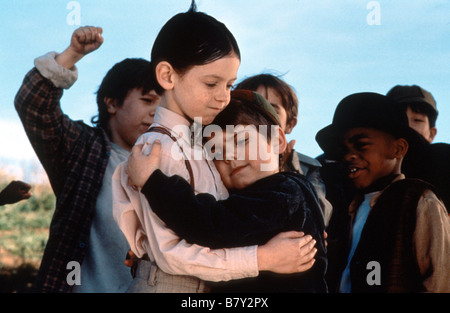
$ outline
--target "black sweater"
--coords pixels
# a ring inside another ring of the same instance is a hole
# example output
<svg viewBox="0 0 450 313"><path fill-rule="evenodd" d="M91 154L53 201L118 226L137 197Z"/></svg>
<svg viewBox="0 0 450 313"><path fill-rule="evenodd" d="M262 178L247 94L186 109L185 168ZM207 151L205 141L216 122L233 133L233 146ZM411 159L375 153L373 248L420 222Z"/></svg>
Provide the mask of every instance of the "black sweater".
<svg viewBox="0 0 450 313"><path fill-rule="evenodd" d="M316 239L316 261L312 268L306 272L288 275L263 272L257 277L212 284L213 292L328 292L324 277L327 265L326 251L323 238L324 224L316 195L311 185L303 176L296 173L281 172L259 180L247 188L232 192L226 200L217 201L212 195L204 193L195 195L193 189L186 180L178 176L167 177L158 169L151 176L141 191L146 197L153 211L173 230L182 238L189 242L213 248L226 248L253 245L262 245L280 232L292 230L302 231Z"/></svg>

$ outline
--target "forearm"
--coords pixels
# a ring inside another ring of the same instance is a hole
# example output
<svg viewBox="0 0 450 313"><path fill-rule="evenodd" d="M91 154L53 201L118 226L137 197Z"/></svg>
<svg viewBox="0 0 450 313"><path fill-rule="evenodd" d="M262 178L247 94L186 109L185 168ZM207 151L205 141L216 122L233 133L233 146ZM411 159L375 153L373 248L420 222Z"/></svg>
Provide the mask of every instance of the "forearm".
<svg viewBox="0 0 450 313"><path fill-rule="evenodd" d="M183 275L194 276L207 281L226 281L251 277L256 277L259 273L258 269L259 263L257 257L258 246L251 246L239 248L212 249L194 244L188 244L185 240L181 240L176 244L165 248L167 249L151 249L155 261L162 270L173 275Z"/></svg>
<svg viewBox="0 0 450 313"><path fill-rule="evenodd" d="M250 191L237 194L231 194L228 199L219 201L209 194L195 194L193 189L186 180L178 176L167 177L158 169L150 177L141 190L149 202L152 209L164 222L182 238L189 242L213 248L237 247L258 244L263 244L281 231L292 230L289 226L288 222L294 209L290 210L288 205L290 196L281 197L283 190L270 187L266 190L259 189L257 193ZM174 191L178 196L173 196Z"/></svg>
<svg viewBox="0 0 450 313"><path fill-rule="evenodd" d="M57 55L55 59L57 63L67 69L73 69L76 63L81 60L84 56L85 55L76 52L70 47L67 48L67 49L62 52L62 53Z"/></svg>
<svg viewBox="0 0 450 313"><path fill-rule="evenodd" d="M214 281L224 281L249 277L254 277L258 275L257 252L257 246L252 246L240 248L220 249L212 249L194 244L190 244L180 238L169 229L165 227L155 214L149 209L150 214L146 214L146 230L149 246L147 252L160 268L167 273L175 275L186 275L198 277L203 280ZM146 204L143 203L145 209Z"/></svg>

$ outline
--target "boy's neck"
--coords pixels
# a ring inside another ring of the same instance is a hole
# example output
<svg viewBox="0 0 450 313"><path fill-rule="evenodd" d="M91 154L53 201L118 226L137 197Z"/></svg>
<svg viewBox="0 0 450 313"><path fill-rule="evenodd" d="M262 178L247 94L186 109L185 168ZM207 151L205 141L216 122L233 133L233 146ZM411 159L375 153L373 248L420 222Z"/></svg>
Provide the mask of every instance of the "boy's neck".
<svg viewBox="0 0 450 313"><path fill-rule="evenodd" d="M360 190L361 193L366 194L377 191L380 191L384 189L394 181L394 179L401 175L401 173L394 173L387 176L381 178L376 181L368 187Z"/></svg>
<svg viewBox="0 0 450 313"><path fill-rule="evenodd" d="M160 106L177 114L188 120L191 125L195 122L190 118L190 117L185 114L171 97L171 95L167 90L161 97L161 99Z"/></svg>

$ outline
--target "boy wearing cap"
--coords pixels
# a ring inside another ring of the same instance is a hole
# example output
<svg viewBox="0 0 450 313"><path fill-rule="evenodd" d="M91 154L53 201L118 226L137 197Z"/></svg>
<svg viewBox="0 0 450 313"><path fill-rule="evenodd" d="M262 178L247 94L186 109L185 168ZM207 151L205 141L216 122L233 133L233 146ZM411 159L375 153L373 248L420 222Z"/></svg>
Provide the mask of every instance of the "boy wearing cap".
<svg viewBox="0 0 450 313"><path fill-rule="evenodd" d="M296 126L299 107L297 95L292 87L279 77L269 74L264 73L244 78L236 87L236 89L243 89L255 91L265 97L274 108L279 117L282 128L286 134L290 134L294 127ZM282 170L287 171L295 171L305 176L313 186L317 194L322 210L325 226L328 226L332 214L333 208L331 204L326 197L325 185L320 173L322 165L319 161L306 155L294 150L295 139L288 144L288 147L282 157L284 161Z"/></svg>
<svg viewBox="0 0 450 313"><path fill-rule="evenodd" d="M324 231L324 224L317 198L312 186L304 176L294 172L280 172L278 162L280 155L286 148L286 139L275 110L263 96L247 90L231 91L231 102L215 119L213 123L225 131L216 134L207 144L213 144L211 151L216 158L214 163L230 195L227 199L218 201L212 195L204 193L195 195L192 186L185 180L178 176L168 177L161 172L152 160L158 159L158 145L153 146L148 161L143 164L145 180L144 186L137 185L148 200L153 211L173 230L182 238L189 242L216 249L259 244L263 244L280 232L294 230L301 231L313 237L316 244L314 266L307 271L288 275L263 272L257 277L213 284L212 292L327 292L327 287L324 277L327 265L326 250L323 237ZM251 152L252 140L258 142L258 151L267 151L268 155L257 153L253 157ZM136 184L134 173L142 176L142 171L138 170L134 172L129 170L129 178ZM230 132L229 125L251 126L241 131L236 127ZM267 134L256 130L262 125L267 127Z"/></svg>
<svg viewBox="0 0 450 313"><path fill-rule="evenodd" d="M408 117L409 126L414 129L426 139L430 143L432 143L437 133L436 122L438 114L435 100L431 93L417 85L408 86L398 85L390 90L386 95L394 99L398 103L405 107L404 108Z"/></svg>
<svg viewBox="0 0 450 313"><path fill-rule="evenodd" d="M344 98L337 106L332 124L319 131L315 138L326 154L332 156L344 165L348 178L357 190L357 194L349 207L350 223L350 234L346 255L341 259L340 278L337 288L338 292L450 292L450 226L448 216L444 205L435 194L432 186L421 180L405 178L401 171L402 161L410 146L417 148L421 143L420 136L408 126L406 114L387 97L376 93L357 93Z"/></svg>
<svg viewBox="0 0 450 313"><path fill-rule="evenodd" d="M418 132L429 143L423 145L422 149L408 153L404 160L402 169L406 176L422 179L434 185L438 194L442 199L446 207L448 213L450 208L450 164L448 161L450 158L450 145L446 143L436 143L432 144L437 133L436 122L438 115L436 102L431 93L419 86L415 85L397 85L388 92L387 96L393 99L406 113L408 117L409 126Z"/></svg>

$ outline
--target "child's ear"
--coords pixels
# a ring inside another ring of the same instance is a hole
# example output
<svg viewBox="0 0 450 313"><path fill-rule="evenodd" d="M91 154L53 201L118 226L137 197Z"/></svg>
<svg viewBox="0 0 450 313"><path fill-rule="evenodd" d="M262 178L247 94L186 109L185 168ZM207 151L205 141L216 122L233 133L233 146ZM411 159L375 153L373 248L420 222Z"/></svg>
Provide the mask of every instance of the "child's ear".
<svg viewBox="0 0 450 313"><path fill-rule="evenodd" d="M408 142L403 138L397 138L395 142L395 158L399 159L404 157L406 154L408 150L409 146Z"/></svg>
<svg viewBox="0 0 450 313"><path fill-rule="evenodd" d="M275 137L274 139L278 139L277 144L278 142L278 149L277 153L280 154L284 153L287 148L287 140L285 134L285 133L282 128L278 126L277 128L278 130L277 138Z"/></svg>
<svg viewBox="0 0 450 313"><path fill-rule="evenodd" d="M429 142L432 143L437 133L437 128L435 127L431 127L430 130L430 135L428 139Z"/></svg>
<svg viewBox="0 0 450 313"><path fill-rule="evenodd" d="M169 62L165 61L161 61L163 62L158 63L155 70L156 78L161 87L166 90L170 90L174 88L173 80L173 76L175 73L175 71Z"/></svg>
<svg viewBox="0 0 450 313"><path fill-rule="evenodd" d="M104 97L104 102L107 109L108 113L112 115L116 113L118 108L117 104L117 100L112 98L106 97Z"/></svg>

